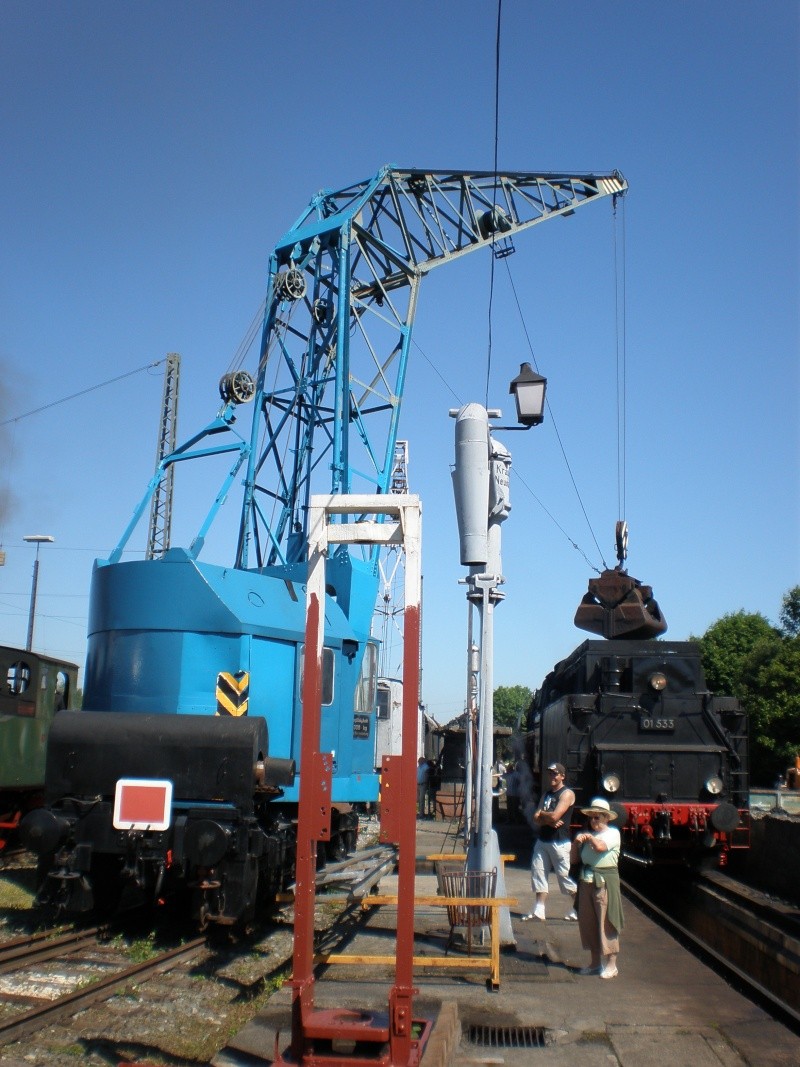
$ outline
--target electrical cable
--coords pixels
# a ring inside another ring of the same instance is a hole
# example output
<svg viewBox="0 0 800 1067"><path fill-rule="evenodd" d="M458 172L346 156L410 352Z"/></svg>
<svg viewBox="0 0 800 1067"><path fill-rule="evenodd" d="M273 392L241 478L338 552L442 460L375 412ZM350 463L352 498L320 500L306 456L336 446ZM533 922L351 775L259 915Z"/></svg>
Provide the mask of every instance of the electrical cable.
<svg viewBox="0 0 800 1067"><path fill-rule="evenodd" d="M44 411L68 401L87 394L130 377L143 371L155 368L167 361L165 359L161 359L106 381L79 391L68 396L54 401L15 417L1 421L0 426L16 423L23 419Z"/></svg>
<svg viewBox="0 0 800 1067"><path fill-rule="evenodd" d="M495 101L493 171L494 175L494 199L496 204L496 196L498 172L499 116L500 56L500 40L501 28L502 0L498 0L495 47ZM495 239L495 227L492 225L488 314L488 335L485 398L485 406L488 407L488 402L492 356L492 317L495 263L494 247Z"/></svg>
<svg viewBox="0 0 800 1067"><path fill-rule="evenodd" d="M493 171L495 179L494 198L496 203L498 180L500 69L501 23L502 15L502 0L498 0L495 42L495 90ZM488 337L485 394L485 405L488 408L492 358L492 322L495 270L495 230L493 226L491 240L491 255L488 310ZM556 424L549 401L547 401L547 409L550 416L568 473L593 540L604 566L606 566L602 551L595 535L579 491ZM584 557L592 569L599 573L598 569L591 564L585 553L566 532L533 493L530 493L569 541ZM506 265L528 344L535 367L536 361L535 357L506 257Z"/></svg>
<svg viewBox="0 0 800 1067"><path fill-rule="evenodd" d="M463 400L455 389L451 384L444 376L434 362L419 344L414 334L412 334L411 343L425 360L444 386L452 395L455 399L459 407L463 406Z"/></svg>

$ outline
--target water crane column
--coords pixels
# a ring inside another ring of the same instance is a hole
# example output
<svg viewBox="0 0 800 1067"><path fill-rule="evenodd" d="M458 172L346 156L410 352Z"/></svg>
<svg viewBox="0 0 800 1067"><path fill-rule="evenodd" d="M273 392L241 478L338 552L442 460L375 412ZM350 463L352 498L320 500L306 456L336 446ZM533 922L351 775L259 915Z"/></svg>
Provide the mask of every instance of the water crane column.
<svg viewBox="0 0 800 1067"><path fill-rule="evenodd" d="M517 405L518 427L490 427L489 419L501 417L501 411L472 403L449 413L456 419L453 479L460 543L460 562L470 568L467 579L469 664L467 704L469 718L474 696L470 682L475 674L473 644L476 628L479 635L478 666L478 728L477 781L472 781L473 758L468 759L465 799L465 817L467 837L467 870L481 871L498 870L496 893L505 895L497 835L492 826L493 698L493 614L495 604L502 600L501 524L510 512L509 478L511 463L510 451L492 436L491 429L527 429L542 422L547 381L524 363L518 376L509 384ZM515 943L508 908L502 908L500 918L501 941L505 944ZM466 799L474 794L476 805L474 824ZM477 610L479 623L473 628L473 607ZM471 724L468 720L466 735L470 736Z"/></svg>

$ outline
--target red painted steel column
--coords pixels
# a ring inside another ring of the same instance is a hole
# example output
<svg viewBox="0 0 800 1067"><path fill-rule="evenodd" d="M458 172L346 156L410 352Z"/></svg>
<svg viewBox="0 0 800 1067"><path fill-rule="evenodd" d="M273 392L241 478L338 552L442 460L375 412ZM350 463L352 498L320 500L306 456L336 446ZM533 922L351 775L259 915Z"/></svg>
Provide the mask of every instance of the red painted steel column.
<svg viewBox="0 0 800 1067"><path fill-rule="evenodd" d="M296 862L292 1016L292 1057L299 1064L302 1060L306 1044L303 1020L314 1007L314 982L313 977L316 850L313 777L319 743L321 718L321 677L322 667L319 631L322 623L319 598L313 594L308 598L303 673L299 811Z"/></svg>
<svg viewBox="0 0 800 1067"><path fill-rule="evenodd" d="M392 1065L406 1065L412 1063L412 1039L413 987L414 909L416 862L416 784L419 704L421 570L420 541L420 514L418 509L410 508L403 513L404 545L406 552L404 625L402 746L401 775L402 809L399 838L397 942L395 982L390 995L390 1056Z"/></svg>
<svg viewBox="0 0 800 1067"><path fill-rule="evenodd" d="M419 702L419 652L420 622L419 605L414 605L404 610L403 709L403 743L401 773L402 811L399 847L396 983L390 994L391 1031L390 1036L391 1064L406 1065L411 1062L413 996L416 991L413 987L414 907L416 863L416 803L417 743Z"/></svg>

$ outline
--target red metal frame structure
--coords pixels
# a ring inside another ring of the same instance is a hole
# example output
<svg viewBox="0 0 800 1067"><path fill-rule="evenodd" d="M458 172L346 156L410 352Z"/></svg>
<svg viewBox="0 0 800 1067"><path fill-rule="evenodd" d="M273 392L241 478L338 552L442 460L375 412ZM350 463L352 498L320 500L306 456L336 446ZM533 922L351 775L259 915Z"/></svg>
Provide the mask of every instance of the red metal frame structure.
<svg viewBox="0 0 800 1067"><path fill-rule="evenodd" d="M416 770L419 670L421 579L421 508L417 495L313 495L310 510L309 566L306 598L307 612L302 699L303 705L295 902L291 1059L278 1062L320 1067L370 1063L390 1067L416 1067L430 1026L415 1036L413 1014L413 965L416 822ZM315 1010L313 965L316 858L317 843L330 837L332 754L320 752L322 654L324 633L325 562L330 544L401 545L405 552L404 675L402 726L402 756L385 759L381 795L381 838L399 845L396 977L390 993L388 1020L381 1014L346 1010ZM358 1042L360 1048L374 1048L374 1055L357 1057L327 1056L314 1043ZM348 516L357 517L358 521L342 521Z"/></svg>

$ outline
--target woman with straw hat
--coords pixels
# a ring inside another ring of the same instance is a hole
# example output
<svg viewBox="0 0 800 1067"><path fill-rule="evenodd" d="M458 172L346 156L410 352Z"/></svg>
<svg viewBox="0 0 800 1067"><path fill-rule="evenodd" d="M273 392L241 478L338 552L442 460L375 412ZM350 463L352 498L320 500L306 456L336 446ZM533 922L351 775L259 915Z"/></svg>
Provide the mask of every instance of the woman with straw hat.
<svg viewBox="0 0 800 1067"><path fill-rule="evenodd" d="M621 837L617 829L609 825L617 816L605 798L596 798L581 812L589 819L589 829L576 835L572 844L571 863L580 863L581 867L578 885L578 915L582 946L591 953L590 965L581 969L579 973L609 979L617 976L616 958L619 951L619 933L623 925L623 919L618 867Z"/></svg>

